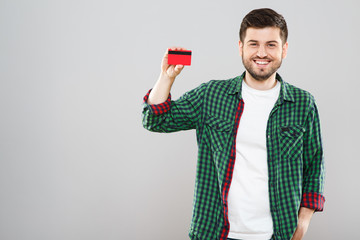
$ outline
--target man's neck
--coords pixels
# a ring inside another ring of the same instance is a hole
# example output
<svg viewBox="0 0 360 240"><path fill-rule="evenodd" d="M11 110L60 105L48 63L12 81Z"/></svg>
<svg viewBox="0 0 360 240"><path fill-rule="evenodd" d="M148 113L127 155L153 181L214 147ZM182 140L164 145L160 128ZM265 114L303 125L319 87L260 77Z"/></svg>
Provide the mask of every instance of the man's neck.
<svg viewBox="0 0 360 240"><path fill-rule="evenodd" d="M275 73L268 78L268 79L260 81L255 79L247 72L246 73L244 80L248 86L257 90L267 90L271 89L276 86L276 73Z"/></svg>

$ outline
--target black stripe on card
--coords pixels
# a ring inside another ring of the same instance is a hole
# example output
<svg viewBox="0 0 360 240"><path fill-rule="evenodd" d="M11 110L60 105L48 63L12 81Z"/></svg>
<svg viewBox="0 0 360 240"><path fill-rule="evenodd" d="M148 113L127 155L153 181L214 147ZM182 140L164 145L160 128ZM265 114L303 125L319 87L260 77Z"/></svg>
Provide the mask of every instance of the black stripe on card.
<svg viewBox="0 0 360 240"><path fill-rule="evenodd" d="M168 54L183 55L191 55L192 52L177 51L170 51L169 49Z"/></svg>

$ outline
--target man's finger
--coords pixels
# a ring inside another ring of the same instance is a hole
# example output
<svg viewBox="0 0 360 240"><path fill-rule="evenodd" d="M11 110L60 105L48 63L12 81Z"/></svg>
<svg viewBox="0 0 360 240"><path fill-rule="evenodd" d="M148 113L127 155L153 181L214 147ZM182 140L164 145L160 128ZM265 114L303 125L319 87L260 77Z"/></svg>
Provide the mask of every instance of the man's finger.
<svg viewBox="0 0 360 240"><path fill-rule="evenodd" d="M180 69L180 70L184 68L184 65L176 65L176 69Z"/></svg>

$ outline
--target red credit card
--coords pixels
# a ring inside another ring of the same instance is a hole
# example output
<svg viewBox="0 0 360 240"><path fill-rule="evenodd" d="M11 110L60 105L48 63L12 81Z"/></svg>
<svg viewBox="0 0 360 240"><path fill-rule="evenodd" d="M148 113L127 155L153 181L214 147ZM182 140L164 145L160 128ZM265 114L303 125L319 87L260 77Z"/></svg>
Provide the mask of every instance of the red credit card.
<svg viewBox="0 0 360 240"><path fill-rule="evenodd" d="M191 56L192 52L189 50L179 50L175 51L175 50L168 49L168 64L171 65L191 65Z"/></svg>

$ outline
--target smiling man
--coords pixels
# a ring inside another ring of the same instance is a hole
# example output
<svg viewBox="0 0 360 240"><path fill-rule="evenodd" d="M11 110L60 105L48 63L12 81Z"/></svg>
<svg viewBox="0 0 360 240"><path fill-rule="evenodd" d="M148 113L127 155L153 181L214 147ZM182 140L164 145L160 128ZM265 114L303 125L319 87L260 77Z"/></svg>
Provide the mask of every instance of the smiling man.
<svg viewBox="0 0 360 240"><path fill-rule="evenodd" d="M288 45L287 40L288 33L286 22L281 15L270 9L256 9L247 14L243 19L240 29L239 52L246 70L242 75L226 80L215 80L205 83L186 93L178 100L172 102L170 92L175 79L185 66L179 65L167 65L167 52L163 58L160 76L153 89L144 97L143 126L150 131L161 132L173 132L183 130L196 129L198 146L198 159L194 197L193 216L189 234L192 240L222 240L231 239L254 240L297 240L302 239L307 230L314 211L322 211L325 199L323 195L324 177L324 166L319 117L314 98L311 94L284 81L277 72L287 54ZM172 48L172 50L186 50L183 48Z"/></svg>

